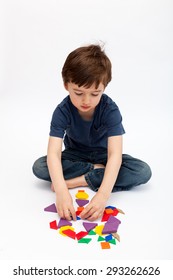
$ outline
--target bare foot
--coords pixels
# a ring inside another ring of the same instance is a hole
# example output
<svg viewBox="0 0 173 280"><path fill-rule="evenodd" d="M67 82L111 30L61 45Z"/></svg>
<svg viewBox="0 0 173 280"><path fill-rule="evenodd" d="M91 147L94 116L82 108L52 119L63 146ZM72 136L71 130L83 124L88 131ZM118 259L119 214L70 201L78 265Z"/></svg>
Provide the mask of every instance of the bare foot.
<svg viewBox="0 0 173 280"><path fill-rule="evenodd" d="M94 169L100 168L104 168L106 167L102 164L94 164Z"/></svg>
<svg viewBox="0 0 173 280"><path fill-rule="evenodd" d="M67 187L70 189L71 188L79 187L80 186L85 187L83 186L88 186L86 181L84 175L77 177L72 179L66 180Z"/></svg>
<svg viewBox="0 0 173 280"><path fill-rule="evenodd" d="M73 188L82 186L83 187L88 186L88 185L85 179L84 175L82 175L80 176L72 179L66 180L67 187L70 188L68 189ZM104 168L106 167L102 164L94 164L94 169L100 168ZM54 193L55 191L53 184L51 184L51 189Z"/></svg>

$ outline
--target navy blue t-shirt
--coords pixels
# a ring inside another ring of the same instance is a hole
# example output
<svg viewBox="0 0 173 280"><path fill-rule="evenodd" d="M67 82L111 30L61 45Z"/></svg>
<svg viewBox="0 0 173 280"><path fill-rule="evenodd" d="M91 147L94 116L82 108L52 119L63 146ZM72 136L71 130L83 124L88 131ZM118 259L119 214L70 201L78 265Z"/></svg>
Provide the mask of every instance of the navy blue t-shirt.
<svg viewBox="0 0 173 280"><path fill-rule="evenodd" d="M118 107L112 99L105 94L103 94L98 105L96 106L94 114L92 120L88 121L84 120L80 115L76 107L72 103L68 95L56 108L53 114L51 124L50 132L50 136L64 138L64 142L65 148L71 148L80 150L93 151L107 149L107 143L108 137L112 136L121 135L125 133L122 123L122 117Z"/></svg>

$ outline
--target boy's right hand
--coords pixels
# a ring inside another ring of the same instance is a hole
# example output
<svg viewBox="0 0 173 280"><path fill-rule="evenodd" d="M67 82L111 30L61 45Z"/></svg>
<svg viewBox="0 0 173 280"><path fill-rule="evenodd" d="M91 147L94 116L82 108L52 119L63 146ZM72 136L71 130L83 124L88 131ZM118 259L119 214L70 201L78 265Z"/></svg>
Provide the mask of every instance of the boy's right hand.
<svg viewBox="0 0 173 280"><path fill-rule="evenodd" d="M72 198L67 188L64 189L56 192L56 205L57 211L60 217L69 220L76 220L76 215L75 210L73 204Z"/></svg>

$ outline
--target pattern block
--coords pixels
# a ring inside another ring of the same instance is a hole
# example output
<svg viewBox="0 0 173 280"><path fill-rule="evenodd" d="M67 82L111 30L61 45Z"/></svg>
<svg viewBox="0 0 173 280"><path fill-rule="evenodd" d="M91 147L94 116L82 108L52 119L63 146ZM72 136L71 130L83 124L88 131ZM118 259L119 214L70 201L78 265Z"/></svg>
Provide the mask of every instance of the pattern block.
<svg viewBox="0 0 173 280"><path fill-rule="evenodd" d="M64 226L68 226L66 225L72 226L72 223L69 221L65 219L61 218L59 221L58 226L58 228L60 228Z"/></svg>
<svg viewBox="0 0 173 280"><path fill-rule="evenodd" d="M56 208L55 203L54 203L50 205L45 208L44 207L44 211L57 213L57 209Z"/></svg>
<svg viewBox="0 0 173 280"><path fill-rule="evenodd" d="M96 223L83 222L83 225L87 232L89 232L89 231L94 229L98 224Z"/></svg>
<svg viewBox="0 0 173 280"><path fill-rule="evenodd" d="M76 199L76 203L81 207L82 207L88 203L89 203L89 200L85 199Z"/></svg>

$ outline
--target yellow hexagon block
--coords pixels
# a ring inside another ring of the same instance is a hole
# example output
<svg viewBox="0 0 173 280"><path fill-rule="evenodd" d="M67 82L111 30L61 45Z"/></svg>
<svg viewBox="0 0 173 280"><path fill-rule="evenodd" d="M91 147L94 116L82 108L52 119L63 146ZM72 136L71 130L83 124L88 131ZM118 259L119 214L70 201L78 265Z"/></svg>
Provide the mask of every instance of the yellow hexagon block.
<svg viewBox="0 0 173 280"><path fill-rule="evenodd" d="M77 191L79 192L75 195L77 199L86 199L90 196L85 192Z"/></svg>

